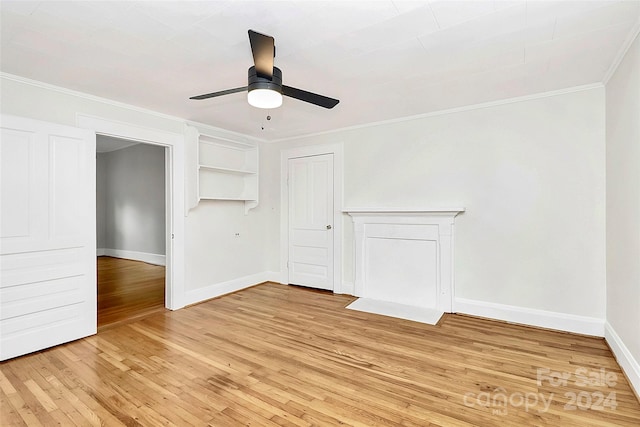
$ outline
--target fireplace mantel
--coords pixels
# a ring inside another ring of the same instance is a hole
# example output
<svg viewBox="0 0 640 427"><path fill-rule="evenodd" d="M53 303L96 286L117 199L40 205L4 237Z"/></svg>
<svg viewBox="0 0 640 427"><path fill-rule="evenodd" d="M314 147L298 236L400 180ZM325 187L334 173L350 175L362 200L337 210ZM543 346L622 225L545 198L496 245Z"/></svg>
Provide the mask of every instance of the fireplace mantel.
<svg viewBox="0 0 640 427"><path fill-rule="evenodd" d="M429 208L400 208L378 207L376 208L358 207L350 208L343 209L343 212L354 215L373 214L378 215L382 214L401 215L410 215L414 214L419 215L451 215L454 217L460 213L464 212L466 208L456 207L451 208L447 207Z"/></svg>
<svg viewBox="0 0 640 427"><path fill-rule="evenodd" d="M353 208L343 210L350 215L354 223L355 247L355 295L362 299L384 303L385 307L395 304L400 311L417 312L424 311L451 312L453 291L454 218L466 209L457 207L453 208Z"/></svg>

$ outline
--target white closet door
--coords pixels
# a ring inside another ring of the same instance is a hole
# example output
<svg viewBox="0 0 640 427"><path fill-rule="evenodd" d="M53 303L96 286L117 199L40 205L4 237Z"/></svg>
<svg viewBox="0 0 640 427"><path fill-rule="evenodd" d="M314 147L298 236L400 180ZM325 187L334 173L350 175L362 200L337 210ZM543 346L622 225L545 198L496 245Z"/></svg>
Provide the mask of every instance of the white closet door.
<svg viewBox="0 0 640 427"><path fill-rule="evenodd" d="M333 153L314 156L290 159L288 167L289 207L289 283L294 284L329 290L334 290L333 272Z"/></svg>
<svg viewBox="0 0 640 427"><path fill-rule="evenodd" d="M96 289L95 133L86 130L12 116L2 115L0 125L0 356L0 361L80 338L96 333L97 317Z"/></svg>

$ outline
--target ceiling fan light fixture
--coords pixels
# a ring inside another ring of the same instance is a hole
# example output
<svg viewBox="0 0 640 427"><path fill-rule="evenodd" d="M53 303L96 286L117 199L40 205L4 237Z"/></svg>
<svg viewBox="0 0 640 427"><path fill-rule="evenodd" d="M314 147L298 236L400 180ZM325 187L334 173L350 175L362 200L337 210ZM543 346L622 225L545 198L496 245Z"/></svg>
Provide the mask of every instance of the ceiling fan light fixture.
<svg viewBox="0 0 640 427"><path fill-rule="evenodd" d="M249 104L257 108L268 109L279 108L282 104L282 73L277 67L273 67L273 72L271 76L260 75L256 70L256 66L251 66L248 71L248 93L247 98Z"/></svg>
<svg viewBox="0 0 640 427"><path fill-rule="evenodd" d="M270 89L266 89L256 88L258 89L249 90L247 95L249 104L255 107L265 109L271 109L280 107L282 104L282 94L276 90Z"/></svg>

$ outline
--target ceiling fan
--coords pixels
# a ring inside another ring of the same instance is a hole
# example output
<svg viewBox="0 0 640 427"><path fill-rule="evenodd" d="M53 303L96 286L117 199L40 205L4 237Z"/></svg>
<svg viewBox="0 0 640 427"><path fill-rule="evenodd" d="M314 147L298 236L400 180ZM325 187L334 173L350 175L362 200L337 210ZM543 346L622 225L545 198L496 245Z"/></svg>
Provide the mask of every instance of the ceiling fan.
<svg viewBox="0 0 640 427"><path fill-rule="evenodd" d="M190 99L201 100L244 91L248 90L248 101L252 106L269 109L279 107L282 103L282 94L299 100L330 109L339 103L339 100L288 86L282 84L282 71L273 65L275 54L274 38L251 30L248 32L254 63L248 70L248 86L241 87L190 97Z"/></svg>

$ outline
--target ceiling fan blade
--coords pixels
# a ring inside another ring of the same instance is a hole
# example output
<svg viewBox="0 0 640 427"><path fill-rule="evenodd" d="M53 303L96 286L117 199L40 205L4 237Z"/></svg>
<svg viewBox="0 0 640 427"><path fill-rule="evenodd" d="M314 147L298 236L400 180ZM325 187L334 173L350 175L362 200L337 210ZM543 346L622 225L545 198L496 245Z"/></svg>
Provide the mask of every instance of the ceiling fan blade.
<svg viewBox="0 0 640 427"><path fill-rule="evenodd" d="M339 103L339 100L292 87L284 85L282 87L282 94L291 97L329 109L333 108L333 107Z"/></svg>
<svg viewBox="0 0 640 427"><path fill-rule="evenodd" d="M248 31L251 48L254 60L254 64L258 75L265 78L271 79L273 74L273 67L275 52L274 38L251 30Z"/></svg>
<svg viewBox="0 0 640 427"><path fill-rule="evenodd" d="M191 97L188 99L199 100L206 99L235 93L244 91L248 90L246 86L242 87L225 90L196 96Z"/></svg>

